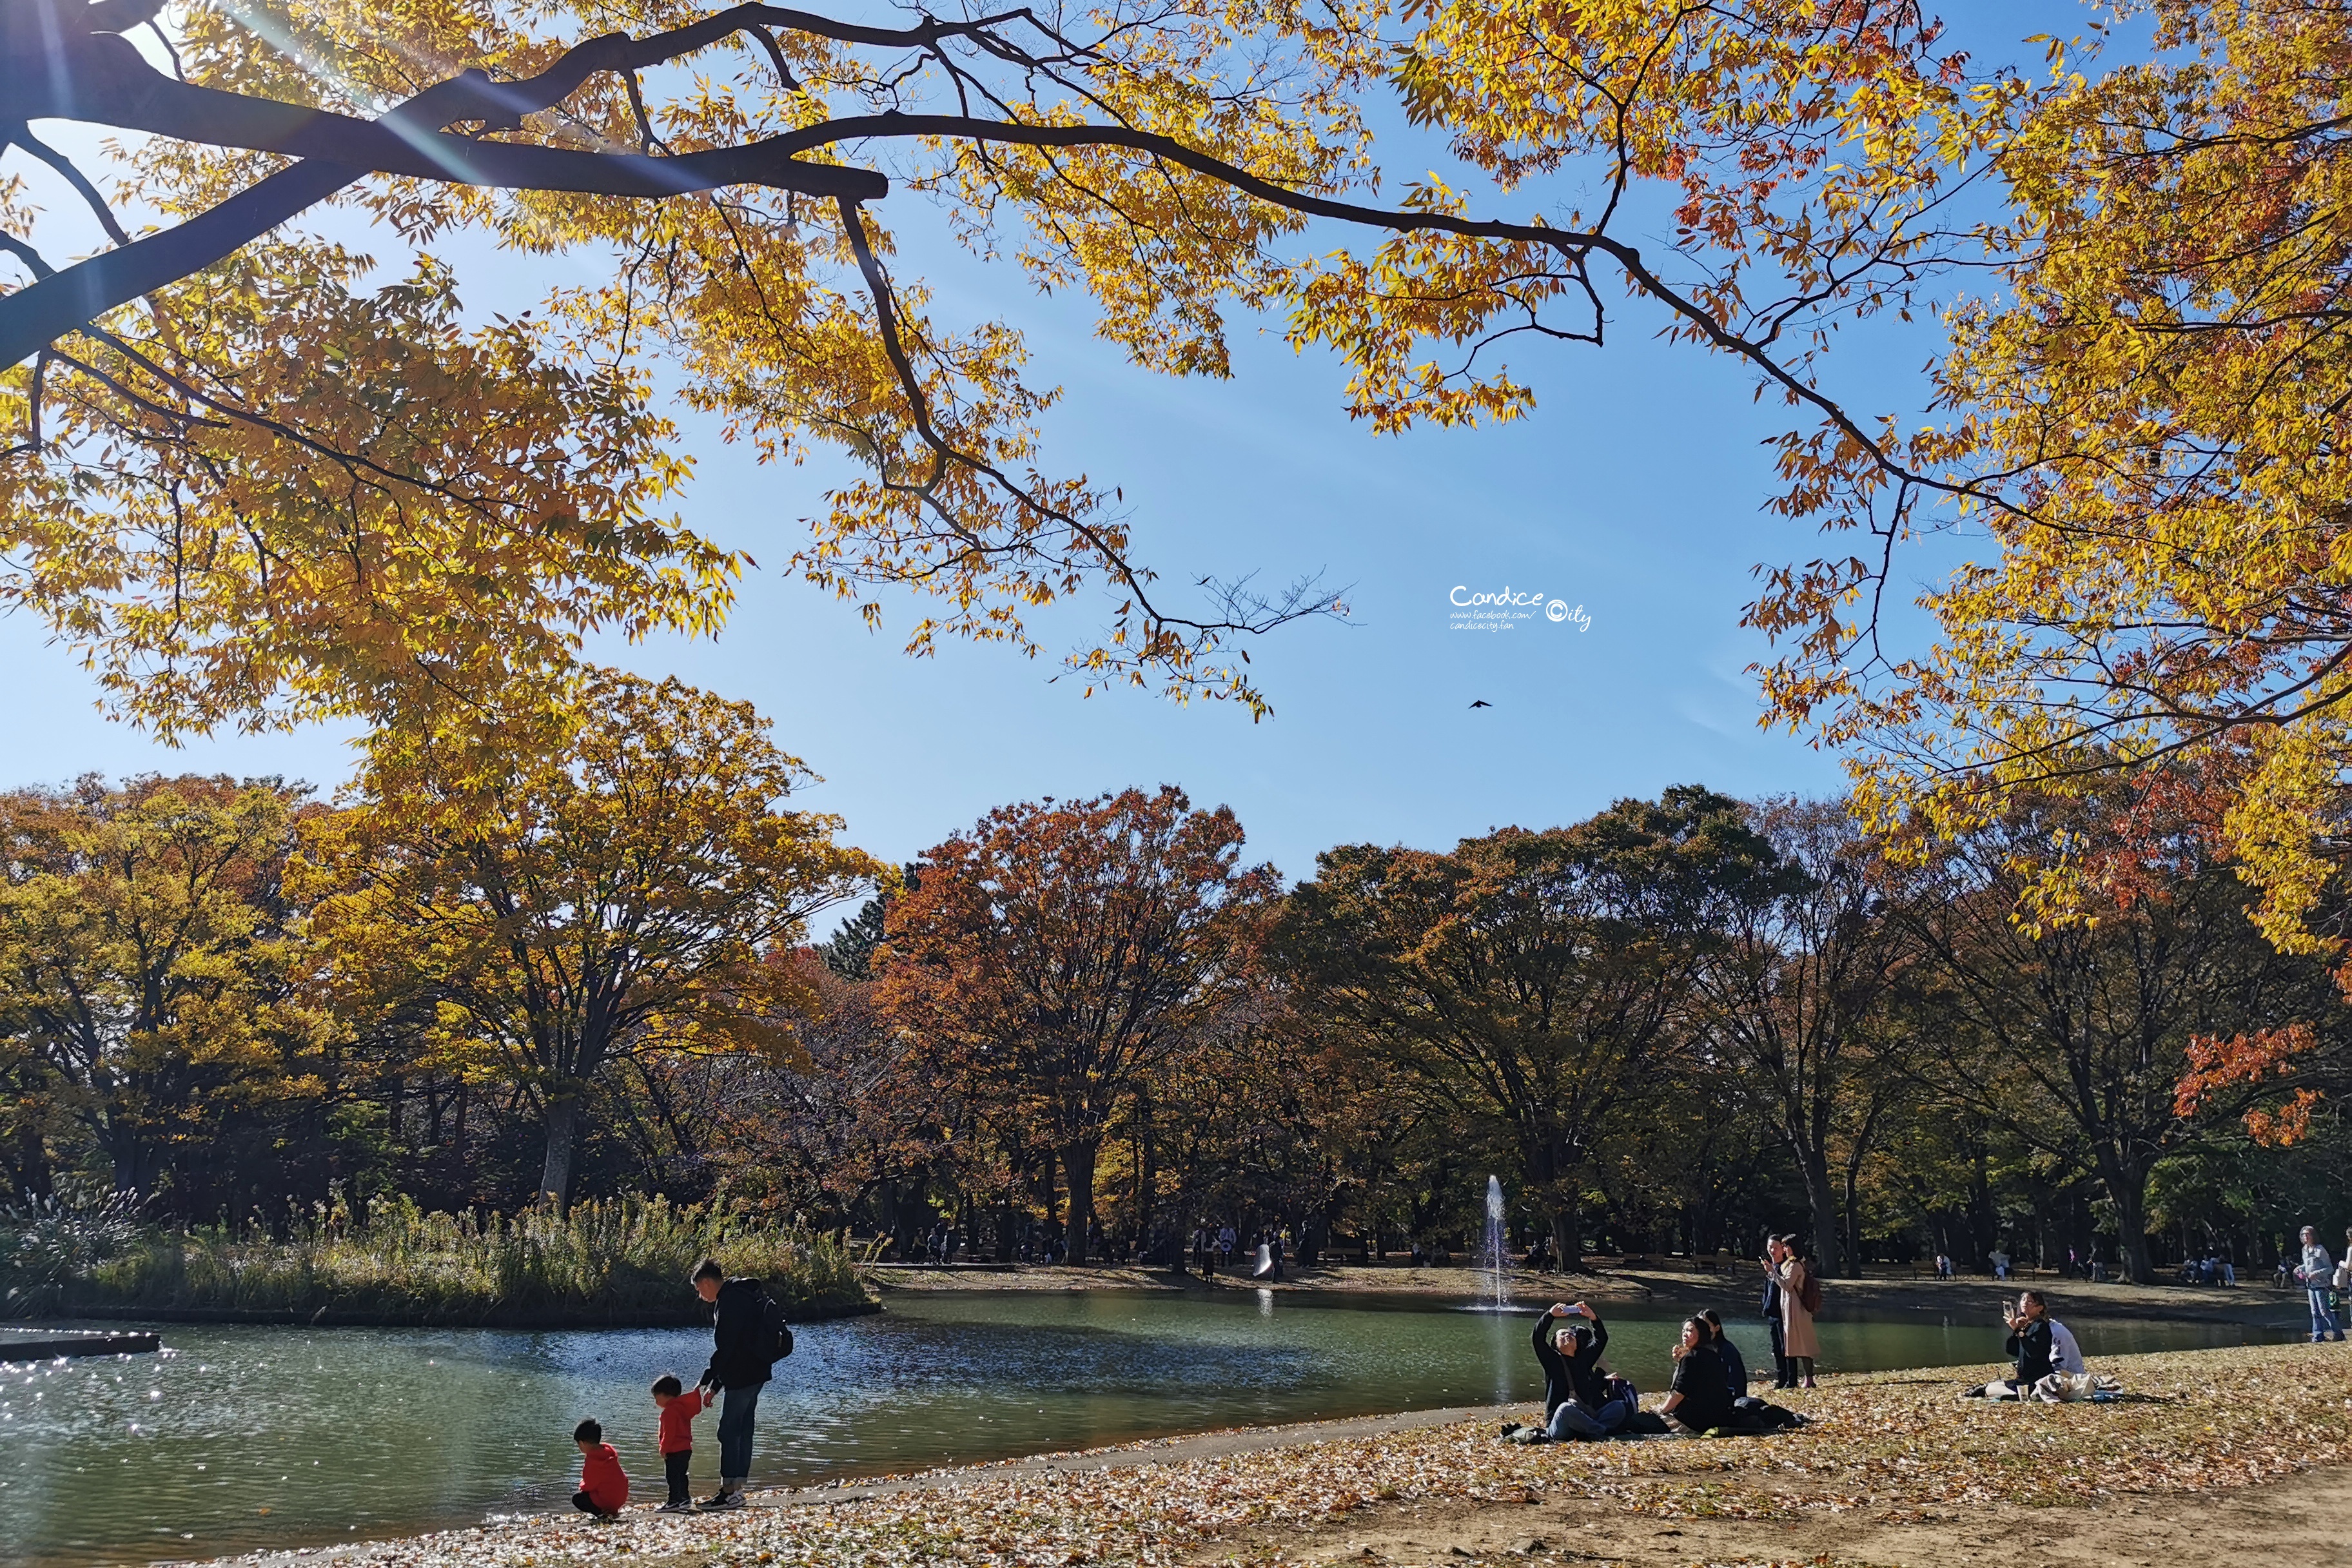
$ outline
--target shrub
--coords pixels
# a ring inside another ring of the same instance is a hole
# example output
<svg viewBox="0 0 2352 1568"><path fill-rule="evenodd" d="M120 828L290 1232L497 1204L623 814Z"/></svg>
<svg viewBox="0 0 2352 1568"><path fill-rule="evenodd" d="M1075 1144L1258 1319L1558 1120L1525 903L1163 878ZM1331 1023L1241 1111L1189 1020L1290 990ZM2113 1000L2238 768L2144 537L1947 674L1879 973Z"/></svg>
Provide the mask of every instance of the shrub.
<svg viewBox="0 0 2352 1568"><path fill-rule="evenodd" d="M320 1205L278 1235L257 1226L165 1232L129 1226L100 1247L96 1227L85 1221L79 1250L68 1252L28 1221L0 1219L0 1271L12 1313L108 1309L203 1310L436 1324L688 1321L700 1315L686 1278L697 1259L713 1255L732 1273L761 1277L790 1312L803 1316L855 1309L867 1301L854 1262L835 1239L796 1224L779 1225L734 1204L676 1205L662 1197L630 1197L608 1203L581 1203L565 1214L541 1207L511 1216L424 1213L405 1198L383 1201L360 1221L341 1205Z"/></svg>

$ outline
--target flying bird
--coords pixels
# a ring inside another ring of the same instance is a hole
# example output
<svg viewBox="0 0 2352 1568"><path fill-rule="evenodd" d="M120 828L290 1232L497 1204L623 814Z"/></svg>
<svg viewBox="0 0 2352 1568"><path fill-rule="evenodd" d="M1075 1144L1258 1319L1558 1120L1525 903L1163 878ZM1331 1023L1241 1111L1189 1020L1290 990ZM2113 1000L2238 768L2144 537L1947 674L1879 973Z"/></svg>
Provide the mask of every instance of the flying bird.
<svg viewBox="0 0 2352 1568"><path fill-rule="evenodd" d="M1487 708L1493 705L1485 700L1476 700L1469 706L1473 709Z"/></svg>

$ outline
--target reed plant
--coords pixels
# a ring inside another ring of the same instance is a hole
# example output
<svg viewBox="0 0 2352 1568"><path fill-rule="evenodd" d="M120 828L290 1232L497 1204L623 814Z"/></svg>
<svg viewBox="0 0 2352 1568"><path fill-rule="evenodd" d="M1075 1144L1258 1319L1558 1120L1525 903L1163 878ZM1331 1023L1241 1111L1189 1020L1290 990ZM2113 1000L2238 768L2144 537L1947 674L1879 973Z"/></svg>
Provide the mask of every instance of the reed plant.
<svg viewBox="0 0 2352 1568"><path fill-rule="evenodd" d="M650 1323L700 1321L703 1311L686 1279L700 1258L715 1257L730 1275L758 1276L795 1317L863 1310L869 1300L853 1258L835 1238L728 1202L678 1205L662 1197L630 1196L508 1215L424 1212L404 1197L379 1201L361 1218L341 1205L319 1206L278 1229L257 1225L110 1233L107 1245L26 1246L24 1226L0 1215L0 1310L17 1317L131 1310L258 1317L312 1316L321 1321L452 1324Z"/></svg>

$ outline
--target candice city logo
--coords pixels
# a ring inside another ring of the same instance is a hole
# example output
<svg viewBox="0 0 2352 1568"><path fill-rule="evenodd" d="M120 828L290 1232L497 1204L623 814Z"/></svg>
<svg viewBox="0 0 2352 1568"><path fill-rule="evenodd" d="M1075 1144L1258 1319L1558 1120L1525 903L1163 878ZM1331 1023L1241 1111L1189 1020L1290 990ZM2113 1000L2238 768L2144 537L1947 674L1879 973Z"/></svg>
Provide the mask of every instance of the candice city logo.
<svg viewBox="0 0 2352 1568"><path fill-rule="evenodd" d="M1537 590L1519 591L1507 584L1496 590L1475 589L1467 584L1457 584L1449 591L1449 630L1459 632L1507 632L1524 623L1542 621L1567 626L1580 633L1590 629L1591 617L1581 602L1572 605L1559 597L1550 597Z"/></svg>

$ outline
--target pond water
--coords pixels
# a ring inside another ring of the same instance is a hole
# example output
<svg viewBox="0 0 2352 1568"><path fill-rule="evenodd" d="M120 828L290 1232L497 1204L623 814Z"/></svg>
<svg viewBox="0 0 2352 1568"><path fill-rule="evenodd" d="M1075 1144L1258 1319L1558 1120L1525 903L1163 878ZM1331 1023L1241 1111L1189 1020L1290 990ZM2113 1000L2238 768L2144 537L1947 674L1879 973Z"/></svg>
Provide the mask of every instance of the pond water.
<svg viewBox="0 0 2352 1568"><path fill-rule="evenodd" d="M163 1354L0 1367L0 1562L42 1565L157 1562L467 1525L499 1514L566 1507L579 1462L568 1433L583 1415L603 1421L642 1500L661 1495L649 1381L666 1370L693 1380L708 1358L708 1331L447 1331L165 1326ZM1000 1292L894 1296L886 1314L807 1325L761 1406L754 1484L803 1483L1237 1426L1532 1398L1541 1386L1528 1344L1531 1316L1467 1312L1428 1299L1231 1291L1214 1296ZM1999 1359L2001 1331L1990 1322L1927 1317L1822 1323L1823 1371L1978 1363ZM2088 1356L2243 1342L2263 1330L2084 1321L2073 1324ZM1648 1393L1661 1389L1678 1317L1608 1308L1612 1362ZM715 1417L697 1421L696 1488L706 1496L716 1479ZM1769 1364L1765 1329L1752 1321L1733 1329L1751 1365Z"/></svg>

